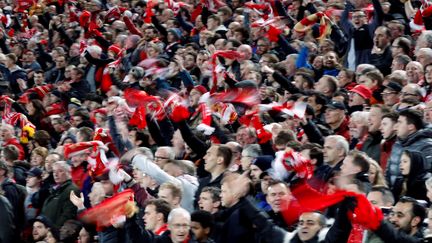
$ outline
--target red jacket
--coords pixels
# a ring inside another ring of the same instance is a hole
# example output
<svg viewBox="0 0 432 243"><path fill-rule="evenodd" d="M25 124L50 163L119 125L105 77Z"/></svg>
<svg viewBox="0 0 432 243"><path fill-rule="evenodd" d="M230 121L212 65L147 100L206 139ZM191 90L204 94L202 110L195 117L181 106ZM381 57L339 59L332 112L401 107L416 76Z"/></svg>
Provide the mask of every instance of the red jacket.
<svg viewBox="0 0 432 243"><path fill-rule="evenodd" d="M334 132L336 135L340 135L346 138L348 142L349 140L350 142L349 126L348 128L349 122L349 118L347 117L345 117L344 120L338 128L334 130Z"/></svg>

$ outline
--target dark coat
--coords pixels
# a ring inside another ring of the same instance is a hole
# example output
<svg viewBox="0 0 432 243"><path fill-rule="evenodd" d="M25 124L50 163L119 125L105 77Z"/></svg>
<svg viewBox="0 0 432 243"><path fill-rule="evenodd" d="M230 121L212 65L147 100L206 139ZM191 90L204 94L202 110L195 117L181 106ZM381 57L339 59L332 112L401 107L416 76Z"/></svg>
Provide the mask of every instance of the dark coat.
<svg viewBox="0 0 432 243"><path fill-rule="evenodd" d="M378 162L380 161L381 153L381 145L382 137L380 132L376 132L374 133L369 133L368 137L366 139L363 144L361 151L365 152L367 154L373 159Z"/></svg>
<svg viewBox="0 0 432 243"><path fill-rule="evenodd" d="M14 222L14 215L12 205L11 205L6 197L0 195L0 219L1 217L0 224L0 242L13 242L14 236L15 223Z"/></svg>
<svg viewBox="0 0 432 243"><path fill-rule="evenodd" d="M6 178L1 185L3 192L4 190L4 195L8 200L12 206L13 211L14 215L14 220L17 231L18 230L22 229L23 226L25 221L25 212L24 203L26 195L26 191L25 187L22 186L17 184L10 179Z"/></svg>
<svg viewBox="0 0 432 243"><path fill-rule="evenodd" d="M385 242L398 243L420 243L424 241L422 239L411 236L405 233L401 230L396 229L392 224L386 221L383 221L380 226L374 233L379 237Z"/></svg>
<svg viewBox="0 0 432 243"><path fill-rule="evenodd" d="M51 190L50 196L46 199L42 208L42 212L41 213L51 220L55 226L59 228L63 225L66 220L70 219L74 219L76 216L77 210L76 206L72 204L72 203L69 199L71 190L75 192L75 194L79 195L79 190L76 185L73 184L71 180L68 180L57 188Z"/></svg>
<svg viewBox="0 0 432 243"><path fill-rule="evenodd" d="M426 165L426 161L423 156L421 152L408 150L409 156L411 160L410 168L410 172L408 176L399 176L396 180L395 184L393 188L393 193L396 198L400 198L404 181L406 180L407 184L407 191L405 195L419 200L428 200L426 195L427 191L425 183L426 180L431 177L431 174L427 172Z"/></svg>

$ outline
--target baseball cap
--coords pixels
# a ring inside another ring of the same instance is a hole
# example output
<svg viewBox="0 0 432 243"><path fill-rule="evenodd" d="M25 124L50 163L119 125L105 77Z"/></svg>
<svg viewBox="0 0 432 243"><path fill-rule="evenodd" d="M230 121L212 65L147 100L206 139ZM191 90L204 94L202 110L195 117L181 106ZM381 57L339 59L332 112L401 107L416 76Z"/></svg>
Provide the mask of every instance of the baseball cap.
<svg viewBox="0 0 432 243"><path fill-rule="evenodd" d="M346 108L344 104L344 103L336 101L329 101L331 102L327 104L326 107L331 109L335 109L346 110Z"/></svg>
<svg viewBox="0 0 432 243"><path fill-rule="evenodd" d="M400 92L401 91L403 87L398 83L393 81L390 82L386 85L384 87L392 90L396 92Z"/></svg>
<svg viewBox="0 0 432 243"><path fill-rule="evenodd" d="M363 99L367 100L371 98L372 94L371 90L366 86L364 85L356 85L355 87L350 90L350 92L353 92L359 94Z"/></svg>
<svg viewBox="0 0 432 243"><path fill-rule="evenodd" d="M40 178L42 176L43 172L42 170L36 167L35 167L31 169L27 172L27 176L34 177L38 177Z"/></svg>

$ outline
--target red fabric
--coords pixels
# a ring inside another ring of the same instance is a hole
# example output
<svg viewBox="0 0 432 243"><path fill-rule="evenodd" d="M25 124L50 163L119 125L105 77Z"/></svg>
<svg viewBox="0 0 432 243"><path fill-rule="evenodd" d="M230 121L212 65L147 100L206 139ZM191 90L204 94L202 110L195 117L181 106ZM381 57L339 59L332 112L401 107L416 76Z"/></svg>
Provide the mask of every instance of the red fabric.
<svg viewBox="0 0 432 243"><path fill-rule="evenodd" d="M188 108L182 105L178 105L174 107L171 114L170 115L170 119L175 122L179 122L187 120L190 116L190 112L189 112Z"/></svg>
<svg viewBox="0 0 432 243"><path fill-rule="evenodd" d="M215 93L211 95L211 99L213 103L221 102L228 103L233 103L242 104L251 107L260 104L261 101L259 96L259 92L257 89L251 88L244 88L240 90L230 90L223 92Z"/></svg>
<svg viewBox="0 0 432 243"><path fill-rule="evenodd" d="M346 138L348 142L349 140L350 142L349 126L348 128L349 123L349 119L346 117L339 127L334 131L336 135L340 135Z"/></svg>
<svg viewBox="0 0 432 243"><path fill-rule="evenodd" d="M72 167L71 171L71 175L73 183L78 186L79 189L82 190L84 181L89 175L86 169L86 168L83 167L83 165L79 165L78 167Z"/></svg>
<svg viewBox="0 0 432 243"><path fill-rule="evenodd" d="M393 146L396 141L396 137L395 135L392 139L388 140L381 144L380 149L381 149L380 158L380 165L383 171L385 171L387 166L388 158L389 160L390 156Z"/></svg>
<svg viewBox="0 0 432 243"><path fill-rule="evenodd" d="M31 8L35 3L35 1L33 0L17 0L17 9L16 7L15 11L20 12L21 12L25 11Z"/></svg>
<svg viewBox="0 0 432 243"><path fill-rule="evenodd" d="M96 225L98 229L105 227L111 226L110 219L123 215L127 213L127 202L133 202L134 198L134 192L130 189L128 189L115 195L114 196L103 201L99 204L91 208L86 210L79 215L79 218L84 222L90 224Z"/></svg>
<svg viewBox="0 0 432 243"><path fill-rule="evenodd" d="M196 19L199 15L201 15L203 8L202 9L202 4L198 4L198 6L196 6L196 8L192 11L191 16L191 22L193 22L194 23Z"/></svg>
<svg viewBox="0 0 432 243"><path fill-rule="evenodd" d="M148 1L147 3L146 12L145 10L146 15L144 19L144 22L148 24L152 23L152 19L151 21L152 16L154 16L154 14L152 10L154 6L154 5L153 1Z"/></svg>
<svg viewBox="0 0 432 243"><path fill-rule="evenodd" d="M358 224L353 224L352 227L352 231L351 229L350 235L348 239L347 243L362 243L363 241L363 234L365 230L365 228Z"/></svg>
<svg viewBox="0 0 432 243"><path fill-rule="evenodd" d="M137 107L135 111L129 121L129 125L135 126L140 129L144 129L147 125L146 120L146 112L145 107L141 106L139 107Z"/></svg>
<svg viewBox="0 0 432 243"><path fill-rule="evenodd" d="M308 180L309 178L310 180L313 175L314 171L314 166L309 159L307 159L304 157L299 153L291 149L288 150L288 151L284 153L284 155L282 159L282 164L288 172L289 171L295 171L298 177L304 179Z"/></svg>
<svg viewBox="0 0 432 243"><path fill-rule="evenodd" d="M155 232L156 235L161 235L168 230L168 224L166 224L162 225L159 229L158 228Z"/></svg>
<svg viewBox="0 0 432 243"><path fill-rule="evenodd" d="M138 36L143 37L143 33L137 28L129 17L125 16L123 16L123 20L126 25L128 29L131 34L140 35Z"/></svg>
<svg viewBox="0 0 432 243"><path fill-rule="evenodd" d="M282 32L282 30L278 29L272 25L270 25L267 33L269 40L273 42L278 42L279 38L279 36Z"/></svg>
<svg viewBox="0 0 432 243"><path fill-rule="evenodd" d="M118 157L120 157L121 156L119 151L115 145L111 136L108 129L99 128L95 130L94 140L96 141L100 141L108 147L110 151ZM99 110L101 110L100 108Z"/></svg>
<svg viewBox="0 0 432 243"><path fill-rule="evenodd" d="M217 63L216 61L218 57L223 57L229 59L234 59L238 60L244 58L244 55L241 53L237 51L231 50L217 50L212 56L212 57L211 61L212 65L213 85L210 91L210 93L212 93L216 92L217 88L217 76L216 69Z"/></svg>
<svg viewBox="0 0 432 243"><path fill-rule="evenodd" d="M16 147L19 151L19 155L18 160L24 160L25 158L25 154L24 150L22 146L16 138L12 138L10 139L5 141L3 145L3 147L5 147L9 145L12 145Z"/></svg>
<svg viewBox="0 0 432 243"><path fill-rule="evenodd" d="M87 27L90 20L91 14L90 12L85 10L85 11L82 12L79 18L79 23L81 27Z"/></svg>
<svg viewBox="0 0 432 243"><path fill-rule="evenodd" d="M254 115L251 120L251 125L255 128L258 140L258 143L261 144L267 143L272 137L272 133L269 132L265 130L263 124L262 124L258 114Z"/></svg>

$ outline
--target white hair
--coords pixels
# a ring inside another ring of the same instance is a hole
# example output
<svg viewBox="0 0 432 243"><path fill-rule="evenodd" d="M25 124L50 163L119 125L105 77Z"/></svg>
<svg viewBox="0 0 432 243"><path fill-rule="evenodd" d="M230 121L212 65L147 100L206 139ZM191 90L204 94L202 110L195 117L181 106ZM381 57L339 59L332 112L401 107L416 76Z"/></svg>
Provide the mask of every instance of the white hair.
<svg viewBox="0 0 432 243"><path fill-rule="evenodd" d="M54 167L55 165L60 167L64 169L67 173L68 179L72 178L71 177L71 166L65 161L59 161L55 162L52 166Z"/></svg>
<svg viewBox="0 0 432 243"><path fill-rule="evenodd" d="M175 152L173 147L167 146L162 146L158 148L158 150L162 150L166 152L167 156L167 158L171 159L171 160L175 159Z"/></svg>
<svg viewBox="0 0 432 243"><path fill-rule="evenodd" d="M343 149L345 156L349 151L349 144L345 137L344 137L340 135L329 135L331 136L327 136L325 140L329 140L331 139L335 140L335 144L338 149Z"/></svg>
<svg viewBox="0 0 432 243"><path fill-rule="evenodd" d="M353 112L351 115L350 121L354 122L363 126L367 126L368 124L369 112L365 111L355 111L357 112Z"/></svg>
<svg viewBox="0 0 432 243"><path fill-rule="evenodd" d="M174 217L181 216L185 217L189 221L191 220L191 216L189 212L186 209L182 208L175 208L171 210L168 216L168 225L171 222Z"/></svg>
<svg viewBox="0 0 432 243"><path fill-rule="evenodd" d="M101 55L102 51L102 48L100 46L94 45L90 45L92 46L87 47L87 51L91 54L96 55Z"/></svg>

